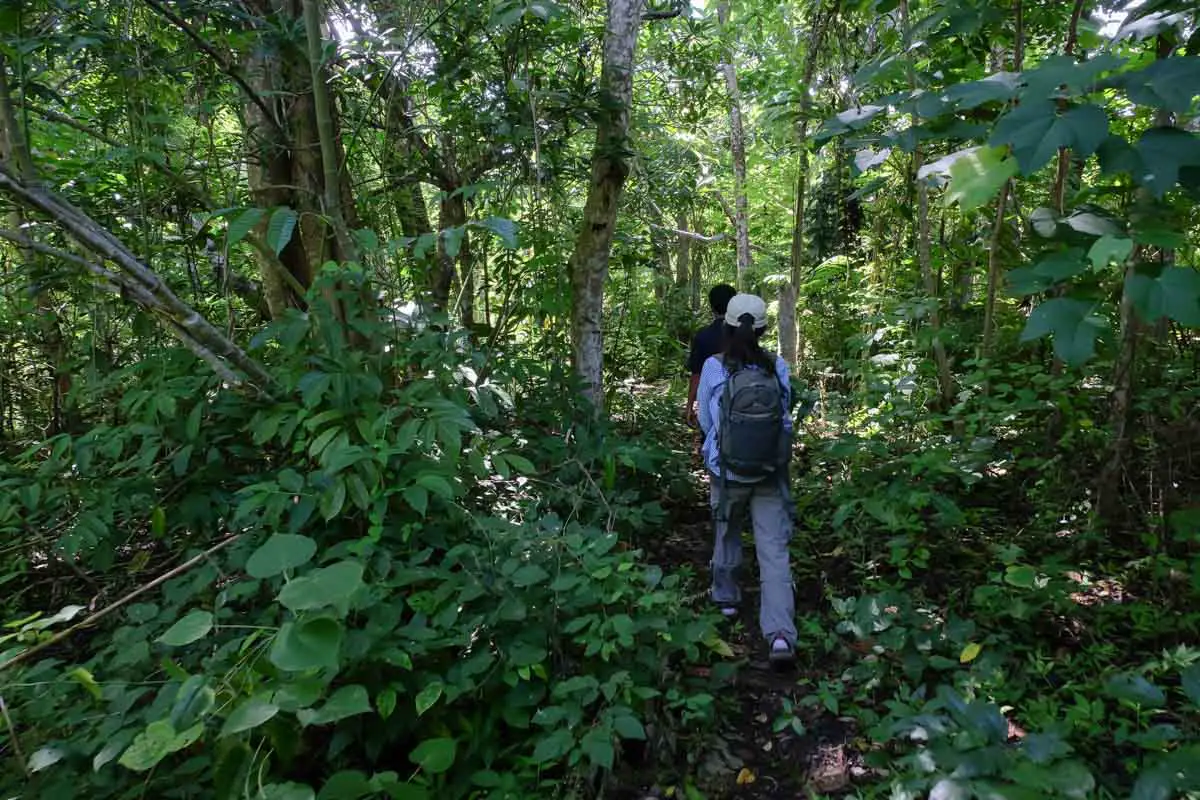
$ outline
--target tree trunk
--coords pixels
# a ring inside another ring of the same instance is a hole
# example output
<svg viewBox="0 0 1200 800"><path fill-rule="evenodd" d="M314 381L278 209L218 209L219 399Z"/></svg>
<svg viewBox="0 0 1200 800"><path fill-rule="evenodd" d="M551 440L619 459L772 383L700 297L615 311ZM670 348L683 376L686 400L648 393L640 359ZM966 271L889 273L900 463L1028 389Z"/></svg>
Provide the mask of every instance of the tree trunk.
<svg viewBox="0 0 1200 800"><path fill-rule="evenodd" d="M319 61L321 19L319 7L306 8L299 0L244 0L252 17L281 19L296 27L304 20L304 13L319 15L310 35L317 37L318 61L314 63L311 40L308 49L284 44L276 51L260 42L253 42L244 68L254 92L268 100L265 109L256 103L245 106L248 178L252 197L259 208L289 207L298 213L297 231L283 247L277 260L264 255L260 258L265 298L272 316L277 317L288 307L303 307L304 298L297 296L297 288L307 290L325 261L353 261L356 255L347 231L356 219L342 164L336 109L327 89L328 72ZM259 226L265 232L270 215Z"/></svg>
<svg viewBox="0 0 1200 800"><path fill-rule="evenodd" d="M748 222L748 207L746 189L746 165L744 132L739 91L732 47L727 47L721 67L729 98L730 143L735 179L734 199L737 264L737 284L740 291L746 291L747 274L752 264ZM725 1L718 6L718 20L723 32L727 33L729 18L729 3Z"/></svg>
<svg viewBox="0 0 1200 800"><path fill-rule="evenodd" d="M675 270L675 285L678 290L686 290L690 278L691 264L691 237L679 235L677 240L676 247ZM688 230L688 221L686 211L679 211L676 218L677 226L680 230Z"/></svg>
<svg viewBox="0 0 1200 800"><path fill-rule="evenodd" d="M944 345L940 339L941 320L936 280L932 269L929 210L928 184L918 177L923 159L923 152L919 146L913 151L912 178L916 181L917 201L918 205L916 231L918 263L924 291L931 304L929 315L929 324L932 336L932 343L942 406L948 409L955 399L955 384ZM911 36L907 0L901 0L900 6L906 50L909 54L908 71L910 86L913 90L917 88L911 53L907 46ZM919 117L914 111L912 122L913 129L919 125Z"/></svg>
<svg viewBox="0 0 1200 800"><path fill-rule="evenodd" d="M37 326L39 332L38 347L47 368L50 398L47 424L44 430L47 436L56 435L64 429L67 413L67 399L71 386L71 374L66 368L66 346L54 298L49 287L40 256L30 247L19 246L24 267L30 274L31 282L39 287L35 299ZM24 135L24 130L16 116L7 75L7 60L0 52L0 157L22 182L29 183L36 179L31 153ZM25 231L27 219L21 205L14 204L9 215L9 224L13 231Z"/></svg>
<svg viewBox="0 0 1200 800"><path fill-rule="evenodd" d="M1131 423L1134 394L1134 379L1138 341L1141 325L1136 315L1132 298L1129 293L1129 281L1134 276L1136 263L1144 259L1145 246L1138 246L1127 263L1120 308L1121 341L1112 381L1113 389L1110 396L1110 421L1112 436L1104 464L1097 481L1097 511L1101 518L1111 518L1121 507L1121 481L1127 455L1132 439ZM1174 50L1174 36L1159 34L1157 41L1156 59L1167 59ZM1176 124L1173 115L1167 110L1159 109L1154 116L1154 127L1164 127ZM1153 199L1145 188L1139 190L1140 200L1147 205L1152 205ZM1166 264L1174 260L1174 252L1164 250L1161 257Z"/></svg>
<svg viewBox="0 0 1200 800"><path fill-rule="evenodd" d="M799 120L797 125L796 136L799 160L795 186L792 233L790 253L790 271L788 284L780 289L779 337L780 355L794 368L798 366L799 352L798 309L799 289L803 281L806 189L808 178L808 125L809 97L808 90L815 72L818 53L822 45L826 28L827 16L820 14L811 32L804 63ZM837 13L836 0L829 14Z"/></svg>
<svg viewBox="0 0 1200 800"><path fill-rule="evenodd" d="M604 291L619 202L628 172L626 152L632 89L633 65L644 0L608 0L608 9L596 134L589 186L581 224L569 265L572 285L572 343L574 366L582 381L584 394L599 410L602 406L603 338L602 319Z"/></svg>

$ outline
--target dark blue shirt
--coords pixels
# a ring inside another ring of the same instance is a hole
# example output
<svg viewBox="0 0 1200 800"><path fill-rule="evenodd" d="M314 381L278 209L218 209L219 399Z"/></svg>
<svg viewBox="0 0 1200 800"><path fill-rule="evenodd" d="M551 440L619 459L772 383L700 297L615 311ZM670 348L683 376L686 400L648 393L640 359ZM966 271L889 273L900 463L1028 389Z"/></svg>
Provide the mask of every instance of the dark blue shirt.
<svg viewBox="0 0 1200 800"><path fill-rule="evenodd" d="M709 325L699 330L693 338L687 364L690 375L697 376L701 374L705 362L709 357L722 353L724 344L724 318L717 318Z"/></svg>

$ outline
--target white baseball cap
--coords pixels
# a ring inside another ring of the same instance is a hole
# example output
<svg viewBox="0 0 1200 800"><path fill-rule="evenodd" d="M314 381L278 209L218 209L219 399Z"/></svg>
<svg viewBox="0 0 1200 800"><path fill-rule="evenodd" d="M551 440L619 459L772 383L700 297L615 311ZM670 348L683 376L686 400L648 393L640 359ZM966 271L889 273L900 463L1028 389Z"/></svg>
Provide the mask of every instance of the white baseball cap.
<svg viewBox="0 0 1200 800"><path fill-rule="evenodd" d="M765 328L767 324L767 309L764 300L760 297L750 294L737 294L729 301L724 319L726 324L732 327L738 327L742 316L748 314L753 318L753 326L756 330Z"/></svg>

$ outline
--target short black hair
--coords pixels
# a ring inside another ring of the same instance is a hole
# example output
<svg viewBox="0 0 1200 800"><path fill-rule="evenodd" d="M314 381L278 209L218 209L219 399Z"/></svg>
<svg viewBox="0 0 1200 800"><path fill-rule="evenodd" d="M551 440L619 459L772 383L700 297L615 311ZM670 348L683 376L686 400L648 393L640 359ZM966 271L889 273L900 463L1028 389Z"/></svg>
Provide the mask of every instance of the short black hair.
<svg viewBox="0 0 1200 800"><path fill-rule="evenodd" d="M719 284L711 288L708 295L710 306L714 314L725 314L729 301L737 294L737 290L733 286L726 284Z"/></svg>

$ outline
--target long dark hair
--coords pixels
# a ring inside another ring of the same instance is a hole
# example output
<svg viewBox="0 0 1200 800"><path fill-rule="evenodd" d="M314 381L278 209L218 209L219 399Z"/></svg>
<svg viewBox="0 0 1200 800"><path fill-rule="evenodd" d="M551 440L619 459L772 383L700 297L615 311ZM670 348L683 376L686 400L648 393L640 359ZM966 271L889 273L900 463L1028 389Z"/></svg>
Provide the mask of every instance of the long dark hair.
<svg viewBox="0 0 1200 800"><path fill-rule="evenodd" d="M739 317L739 325L735 327L726 323L724 327L724 347L723 351L724 361L728 369L732 371L744 366L756 366L774 375L776 366L774 360L760 347L759 340L765 331L765 327L754 329L754 317L747 312Z"/></svg>

